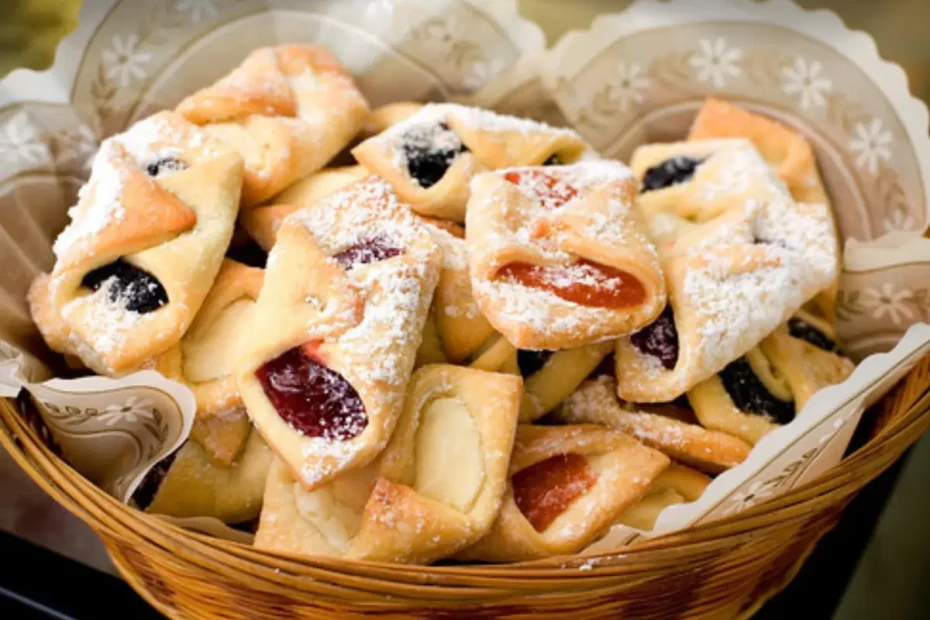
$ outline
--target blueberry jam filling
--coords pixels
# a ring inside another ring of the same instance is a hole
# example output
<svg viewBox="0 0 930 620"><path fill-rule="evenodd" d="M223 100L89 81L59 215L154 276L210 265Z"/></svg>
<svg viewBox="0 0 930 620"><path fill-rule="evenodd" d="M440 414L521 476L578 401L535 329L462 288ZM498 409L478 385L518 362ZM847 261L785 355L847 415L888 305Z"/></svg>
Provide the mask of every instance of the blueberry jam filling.
<svg viewBox="0 0 930 620"><path fill-rule="evenodd" d="M663 367L669 370L673 369L677 363L679 354L679 345L677 331L671 306L667 306L661 315L651 324L630 336L631 344L641 353L657 358L661 363Z"/></svg>
<svg viewBox="0 0 930 620"><path fill-rule="evenodd" d="M793 318L788 321L789 332L791 336L801 339L819 348L832 353L837 353L839 349L837 344L823 332L806 322L798 318Z"/></svg>
<svg viewBox="0 0 930 620"><path fill-rule="evenodd" d="M148 471L139 485L133 494L132 498L143 511L152 503L159 487L167 474L177 455L177 450L157 463Z"/></svg>
<svg viewBox="0 0 930 620"><path fill-rule="evenodd" d="M401 254L402 250L394 245L386 236L380 234L348 247L332 256L332 258L348 271L357 265L369 264L381 261Z"/></svg>
<svg viewBox="0 0 930 620"><path fill-rule="evenodd" d="M146 171L149 176L156 178L186 169L189 164L179 159L171 157L164 157L153 163L146 165Z"/></svg>
<svg viewBox="0 0 930 620"><path fill-rule="evenodd" d="M781 425L791 422L795 416L794 402L785 402L773 396L753 372L749 363L745 358L741 357L728 365L718 374L726 390L736 407L742 411L764 416Z"/></svg>
<svg viewBox="0 0 930 620"><path fill-rule="evenodd" d="M647 170L643 180L642 193L662 189L686 182L691 179L697 168L704 161L689 157L682 156L669 159L662 163Z"/></svg>
<svg viewBox="0 0 930 620"><path fill-rule="evenodd" d="M408 131L403 137L403 149L407 162L408 173L422 188L427 189L439 182L458 155L468 150L455 133L444 122L425 130L420 129Z"/></svg>
<svg viewBox="0 0 930 620"><path fill-rule="evenodd" d="M518 350L517 355L517 362L522 376L526 378L538 372L545 364L555 351L541 350Z"/></svg>
<svg viewBox="0 0 930 620"><path fill-rule="evenodd" d="M115 303L121 301L127 310L143 314L152 312L167 304L169 300L166 291L158 280L153 276L137 268L122 260L118 259L112 263L105 265L94 270L85 275L82 285L95 291L106 284L108 300Z"/></svg>
<svg viewBox="0 0 930 620"><path fill-rule="evenodd" d="M274 359L267 362L256 371L256 375L267 397L279 415L291 428L308 437L321 437L329 441L348 441L360 435L368 425L368 417L363 403L357 391L343 376L322 364L314 355L311 347L305 346L290 349Z"/></svg>
<svg viewBox="0 0 930 620"><path fill-rule="evenodd" d="M543 166L558 165L562 165L563 163L558 154L554 153L542 163Z"/></svg>

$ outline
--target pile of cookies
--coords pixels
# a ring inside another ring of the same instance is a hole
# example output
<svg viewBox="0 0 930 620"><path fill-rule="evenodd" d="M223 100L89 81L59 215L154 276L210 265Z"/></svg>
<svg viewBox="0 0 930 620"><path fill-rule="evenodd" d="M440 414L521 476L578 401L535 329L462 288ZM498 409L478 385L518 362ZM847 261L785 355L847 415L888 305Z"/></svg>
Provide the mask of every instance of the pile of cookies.
<svg viewBox="0 0 930 620"><path fill-rule="evenodd" d="M111 377L151 368L189 387L197 399L197 416L189 441L152 471L134 498L144 511L175 516L209 516L255 531L255 546L276 551L411 563L441 560L514 561L578 552L618 523L649 530L663 507L697 499L713 476L742 462L764 434L792 420L815 390L845 379L853 365L839 353L832 321L839 258L835 225L810 144L795 131L721 101L707 100L685 142L642 146L626 164L599 158L574 131L455 104L396 103L371 111L352 78L328 50L316 46L288 45L252 51L240 66L219 81L103 142L67 227L54 243L55 267L31 284L31 312L46 342L74 365Z"/></svg>

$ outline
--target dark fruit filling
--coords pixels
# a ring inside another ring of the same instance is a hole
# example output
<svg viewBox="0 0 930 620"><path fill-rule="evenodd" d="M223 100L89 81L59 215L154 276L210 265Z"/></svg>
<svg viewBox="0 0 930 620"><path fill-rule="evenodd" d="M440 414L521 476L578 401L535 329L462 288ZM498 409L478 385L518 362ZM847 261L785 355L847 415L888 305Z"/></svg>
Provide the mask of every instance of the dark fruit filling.
<svg viewBox="0 0 930 620"><path fill-rule="evenodd" d="M158 489L176 458L178 451L175 451L157 463L147 472L142 481L134 492L132 498L142 510L145 510L153 501Z"/></svg>
<svg viewBox="0 0 930 620"><path fill-rule="evenodd" d="M663 367L669 370L674 369L677 363L679 354L679 345L677 331L675 324L673 312L670 306L666 306L661 315L651 324L630 336L631 343L639 352L659 359Z"/></svg>
<svg viewBox="0 0 930 620"><path fill-rule="evenodd" d="M555 351L541 350L518 350L517 355L517 362L522 376L526 378L534 374L539 371L553 354Z"/></svg>
<svg viewBox="0 0 930 620"><path fill-rule="evenodd" d="M155 178L183 170L187 168L188 164L182 160L171 157L166 157L146 166L146 171L148 175Z"/></svg>
<svg viewBox="0 0 930 620"><path fill-rule="evenodd" d="M169 300L166 291L158 280L153 276L137 268L119 258L112 263L98 268L85 275L82 285L96 291L102 286L107 285L107 297L113 303L121 301L128 311L140 313L150 313L167 304Z"/></svg>
<svg viewBox="0 0 930 620"><path fill-rule="evenodd" d="M585 457L572 453L554 456L518 471L511 479L515 502L520 511L537 532L543 532L576 500L583 495L596 483L598 476L588 465Z"/></svg>
<svg viewBox="0 0 930 620"><path fill-rule="evenodd" d="M741 357L728 365L718 374L726 390L736 407L742 411L765 416L775 422L783 425L792 421L795 416L794 402L785 402L773 396L753 372L749 363L745 358Z"/></svg>
<svg viewBox="0 0 930 620"><path fill-rule="evenodd" d="M425 130L419 128L410 131L403 136L403 149L407 162L408 171L411 177L415 179L420 186L427 189L439 182L458 155L468 150L455 133L444 122Z"/></svg>
<svg viewBox="0 0 930 620"><path fill-rule="evenodd" d="M824 333L815 327L804 321L798 318L793 318L788 321L789 332L791 336L804 340L811 344L828 352L837 353L839 349L837 344Z"/></svg>
<svg viewBox="0 0 930 620"><path fill-rule="evenodd" d="M356 265L375 263L401 254L402 250L396 247L386 236L380 234L349 247L332 256L332 258L348 271Z"/></svg>
<svg viewBox="0 0 930 620"><path fill-rule="evenodd" d="M339 374L320 363L315 355L315 342L291 349L260 367L256 372L265 394L278 413L287 424L305 436L321 437L330 441L345 441L357 437L369 425L365 408L357 391Z"/></svg>
<svg viewBox="0 0 930 620"><path fill-rule="evenodd" d="M697 168L704 161L683 156L672 158L658 165L648 169L644 177L641 193L662 189L685 182L691 179Z"/></svg>
<svg viewBox="0 0 930 620"><path fill-rule="evenodd" d="M542 163L543 166L556 165L562 165L563 163L557 153L553 154Z"/></svg>

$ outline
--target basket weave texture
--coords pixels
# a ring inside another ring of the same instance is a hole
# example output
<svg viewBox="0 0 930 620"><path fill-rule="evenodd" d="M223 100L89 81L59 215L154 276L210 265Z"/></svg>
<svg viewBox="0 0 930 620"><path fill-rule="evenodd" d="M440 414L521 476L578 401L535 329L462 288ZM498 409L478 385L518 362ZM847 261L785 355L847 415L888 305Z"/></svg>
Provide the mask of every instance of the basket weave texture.
<svg viewBox="0 0 930 620"><path fill-rule="evenodd" d="M792 579L819 539L834 525L851 497L892 463L930 426L930 355L922 360L879 405L877 417L864 417L862 424L874 424L869 442L819 479L728 519L624 548L621 553L573 556L512 565L416 567L277 554L187 531L121 504L74 471L39 439L39 435L13 401L0 401L0 443L44 490L98 533L123 577L149 602L168 617L241 619L322 618L565 618L709 618L748 617Z"/></svg>

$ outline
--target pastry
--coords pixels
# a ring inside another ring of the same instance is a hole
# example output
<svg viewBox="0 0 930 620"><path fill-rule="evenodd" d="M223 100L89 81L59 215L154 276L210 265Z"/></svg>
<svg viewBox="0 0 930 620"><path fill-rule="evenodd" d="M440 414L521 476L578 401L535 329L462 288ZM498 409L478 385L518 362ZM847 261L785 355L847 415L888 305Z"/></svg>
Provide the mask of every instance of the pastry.
<svg viewBox="0 0 930 620"><path fill-rule="evenodd" d="M213 517L230 524L242 523L253 519L259 515L268 471L274 455L257 432L252 432L238 458L228 466L218 465L198 441L189 440L181 447L172 461L151 502L146 508L146 512L177 517Z"/></svg>
<svg viewBox="0 0 930 620"><path fill-rule="evenodd" d="M127 131L104 141L93 162L90 181L80 190L78 204L69 211L72 221L54 243L56 262L50 275L37 278L28 295L33 316L46 341L58 351L75 355L98 374L111 375L133 369L177 343L192 321L213 282L231 238L238 205L242 173L242 158L234 151L172 112L162 112L136 123Z"/></svg>
<svg viewBox="0 0 930 620"><path fill-rule="evenodd" d="M614 348L613 342L602 342L559 351L546 351L520 350L516 352L517 365L524 380L524 396L521 403L520 422L531 422L553 410L576 390L601 363Z"/></svg>
<svg viewBox="0 0 930 620"><path fill-rule="evenodd" d="M419 213L464 222L471 178L481 170L549 163L570 163L578 160L586 152L587 146L573 130L554 128L541 123L454 104L429 104L407 118L355 147L351 152L360 164L389 182L400 197Z"/></svg>
<svg viewBox="0 0 930 620"><path fill-rule="evenodd" d="M746 354L730 363L717 375L695 386L687 395L702 426L724 432L754 444L770 431L790 422L813 394L822 388L844 381L854 369L854 364L840 354L834 329L828 322L801 311Z"/></svg>
<svg viewBox="0 0 930 620"><path fill-rule="evenodd" d="M668 458L658 451L646 447L625 434L594 425L546 426L519 425L510 466L510 480L500 512L489 533L477 543L458 555L460 559L490 561L522 561L578 552L603 534L624 510L640 501L653 481L669 464Z"/></svg>
<svg viewBox="0 0 930 620"><path fill-rule="evenodd" d="M692 141L725 138L745 138L751 141L763 157L776 171L779 176L786 184L796 202L825 204L829 207L831 203L826 192L818 169L814 151L809 141L798 132L780 123L716 98L708 98L699 112L691 128L688 139ZM819 293L813 300L829 320L833 319L838 283L836 278L831 285ZM833 234L838 235L834 221Z"/></svg>
<svg viewBox="0 0 930 620"><path fill-rule="evenodd" d="M518 360L518 350L503 337L495 332L479 349L474 355L469 367L476 369L517 375L521 375Z"/></svg>
<svg viewBox="0 0 930 620"><path fill-rule="evenodd" d="M471 357L495 333L493 328L478 307L473 297L468 269L468 257L465 240L451 233L446 229L428 223L427 228L443 252L443 261L433 302L433 313L436 335L441 344L446 359L454 363L459 363Z"/></svg>
<svg viewBox="0 0 930 620"><path fill-rule="evenodd" d="M531 167L479 174L473 182L466 231L473 294L481 311L506 339L520 349L564 349L616 338L646 325L658 316L666 302L665 287L654 247L647 238L641 216L632 204L636 187L628 169L618 162L594 161L567 166Z"/></svg>
<svg viewBox="0 0 930 620"><path fill-rule="evenodd" d="M618 523L644 531L652 530L659 515L667 506L695 501L701 496L711 481L709 477L697 471L673 462L653 482L640 502L632 506L622 513L618 519Z"/></svg>
<svg viewBox="0 0 930 620"><path fill-rule="evenodd" d="M199 438L204 449L219 462L228 465L237 454L251 431L235 380L234 369L243 348L244 339L251 329L251 320L263 280L263 271L225 258L214 283L197 316L179 343L158 357L154 367L165 376L183 383L192 391L196 399L197 409L192 436ZM239 419L238 424L229 423L233 419Z"/></svg>
<svg viewBox="0 0 930 620"><path fill-rule="evenodd" d="M418 370L410 382L404 411L392 438L381 459L379 478L365 507L359 532L352 543L346 556L367 560L412 563L429 563L452 554L474 543L488 532L498 512L507 483L507 471L516 425L522 385L519 377L492 373L449 365L434 365Z"/></svg>
<svg viewBox="0 0 930 620"><path fill-rule="evenodd" d="M669 292L669 304L656 321L632 336L618 339L615 353L619 397L630 402L670 402L751 349L836 277L836 240L832 233L832 220L827 205L794 203L785 187L749 142L741 139L640 147L633 155L633 170L643 185L638 203L646 216L661 259Z"/></svg>
<svg viewBox="0 0 930 620"><path fill-rule="evenodd" d="M203 126L211 134L233 145L246 162L242 198L242 207L250 207L265 201L296 181L321 168L346 146L362 125L369 113L367 104L350 75L332 53L323 46L290 44L256 49L234 70L213 84L184 99L176 108L188 121Z"/></svg>
<svg viewBox="0 0 930 620"><path fill-rule="evenodd" d="M441 252L429 234L382 180L370 176L310 207L293 214L283 222L266 268L265 281L254 312L253 329L237 369L238 388L256 427L301 483L311 491L344 471L360 468L371 461L386 445L403 405L404 390L411 373L441 261Z"/></svg>
<svg viewBox="0 0 930 620"><path fill-rule="evenodd" d="M254 541L255 548L301 555L318 555L340 557L346 554L360 527L364 507L371 494L377 471L377 462L355 470L346 472L310 492L296 480L291 469L280 459L274 458L268 474L259 522Z"/></svg>
<svg viewBox="0 0 930 620"><path fill-rule="evenodd" d="M390 127L404 121L418 112L423 108L424 104L418 102L402 101L383 105L371 110L359 133L359 137L366 139L381 133Z"/></svg>
<svg viewBox="0 0 930 620"><path fill-rule="evenodd" d="M243 227L262 249L269 252L274 244L278 228L286 217L295 211L310 206L341 189L368 176L368 172L360 166L347 166L319 170L298 181L279 194L269 204L256 206L240 213L239 220Z"/></svg>
<svg viewBox="0 0 930 620"><path fill-rule="evenodd" d="M556 421L569 424L590 423L601 424L630 435L676 460L708 473L717 474L740 463L748 457L751 447L748 443L727 433L702 428L685 401L660 405L621 403L616 396L616 382L611 376L599 376L587 382L563 402L553 415Z"/></svg>

